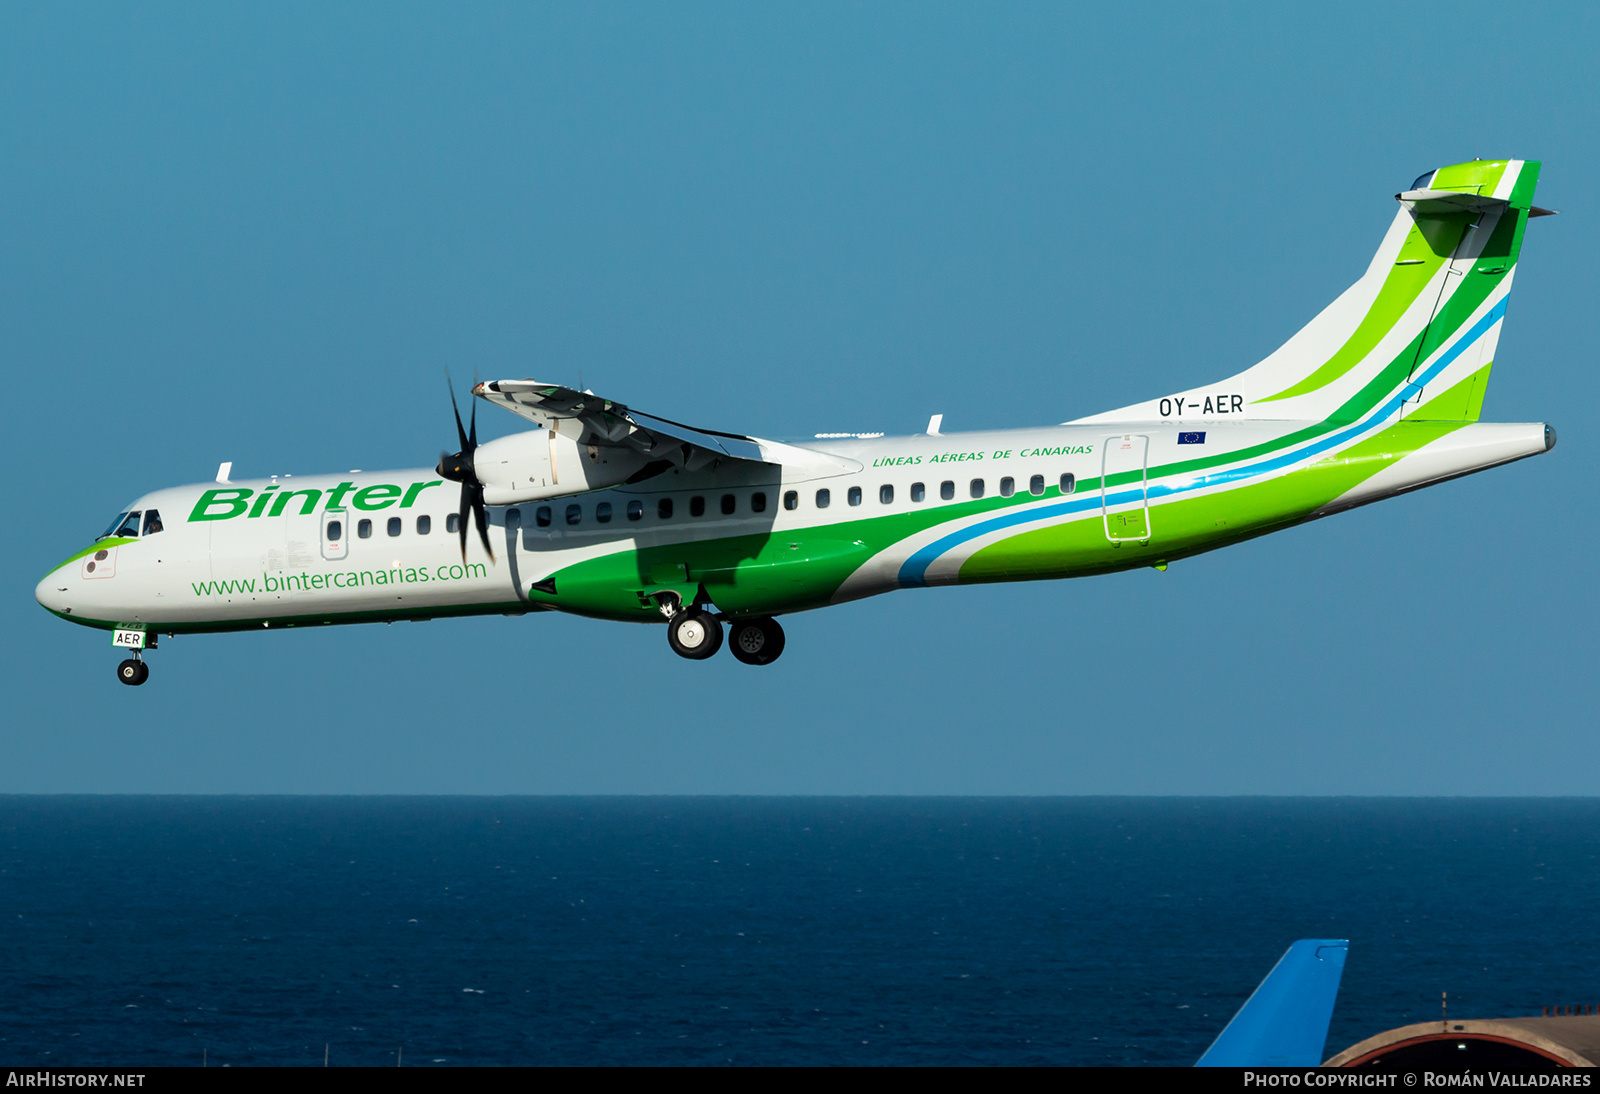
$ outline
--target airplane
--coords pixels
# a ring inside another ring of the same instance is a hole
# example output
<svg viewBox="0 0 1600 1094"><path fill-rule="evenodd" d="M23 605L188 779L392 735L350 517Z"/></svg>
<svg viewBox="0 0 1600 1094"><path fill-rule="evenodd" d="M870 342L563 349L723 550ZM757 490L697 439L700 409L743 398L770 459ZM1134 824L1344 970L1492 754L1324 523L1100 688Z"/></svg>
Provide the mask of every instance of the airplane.
<svg viewBox="0 0 1600 1094"><path fill-rule="evenodd" d="M956 584L1067 578L1154 567L1552 449L1557 436L1549 425L1478 421L1528 220L1552 212L1532 205L1540 163L1498 158L1429 170L1396 196L1399 208L1365 274L1276 351L1236 376L1058 425L946 434L937 415L921 435L823 434L797 444L684 425L563 384L511 379L476 383L472 395L525 418L533 428L480 444L454 403L458 450L431 468L233 481L226 463L213 482L158 490L129 503L98 538L51 570L37 585L36 599L59 618L111 633L122 683L142 685L159 636L545 611L664 626L671 650L694 661L716 654L727 626L731 655L749 665L774 663L786 646L779 617L897 590Z"/></svg>

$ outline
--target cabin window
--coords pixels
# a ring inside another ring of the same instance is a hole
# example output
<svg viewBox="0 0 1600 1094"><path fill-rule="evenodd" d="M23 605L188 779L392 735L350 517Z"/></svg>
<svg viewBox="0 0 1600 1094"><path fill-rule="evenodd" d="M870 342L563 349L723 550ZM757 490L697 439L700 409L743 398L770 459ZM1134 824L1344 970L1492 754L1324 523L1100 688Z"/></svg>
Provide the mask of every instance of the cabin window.
<svg viewBox="0 0 1600 1094"><path fill-rule="evenodd" d="M542 528L549 527L552 522L552 509L548 506L539 506L535 512L535 522L537 526Z"/></svg>
<svg viewBox="0 0 1600 1094"><path fill-rule="evenodd" d="M849 488L847 496L849 506L859 506L862 501L862 489L858 486L854 486Z"/></svg>
<svg viewBox="0 0 1600 1094"><path fill-rule="evenodd" d="M145 511L143 526L143 535L148 536L163 531L163 526L158 511L153 509Z"/></svg>
<svg viewBox="0 0 1600 1094"><path fill-rule="evenodd" d="M892 504L894 497L894 486L887 484L880 486L879 494L880 504Z"/></svg>
<svg viewBox="0 0 1600 1094"><path fill-rule="evenodd" d="M639 500L632 500L627 503L626 510L627 519L631 521L638 521L642 519L643 509L643 502Z"/></svg>
<svg viewBox="0 0 1600 1094"><path fill-rule="evenodd" d="M1030 478L1029 489L1031 494L1037 496L1042 495L1046 490L1044 476L1036 474Z"/></svg>
<svg viewBox="0 0 1600 1094"><path fill-rule="evenodd" d="M751 511L755 513L761 513L765 511L767 504L767 498L765 492L756 492L751 495L750 503Z"/></svg>
<svg viewBox="0 0 1600 1094"><path fill-rule="evenodd" d="M785 510L792 511L798 509L798 493L795 491L786 491L783 496L783 506Z"/></svg>
<svg viewBox="0 0 1600 1094"><path fill-rule="evenodd" d="M137 538L139 532L141 512L135 511L127 514L112 535L119 537Z"/></svg>
<svg viewBox="0 0 1600 1094"><path fill-rule="evenodd" d="M912 483L910 490L910 497L912 502L917 503L924 502L926 494L925 485L920 482Z"/></svg>
<svg viewBox="0 0 1600 1094"><path fill-rule="evenodd" d="M565 521L568 526L575 526L580 524L582 515L581 505L574 503L567 506L565 512Z"/></svg>
<svg viewBox="0 0 1600 1094"><path fill-rule="evenodd" d="M403 522L400 517L392 517L387 519L386 530L388 537L397 537L401 534Z"/></svg>
<svg viewBox="0 0 1600 1094"><path fill-rule="evenodd" d="M1075 475L1071 473L1065 473L1060 476L1060 492L1063 494L1069 494L1074 492L1075 488Z"/></svg>
<svg viewBox="0 0 1600 1094"><path fill-rule="evenodd" d="M695 495L690 498L690 515L693 517L700 517L704 515L706 507L704 496Z"/></svg>
<svg viewBox="0 0 1600 1094"><path fill-rule="evenodd" d="M364 539L370 538L372 534L372 521L369 519L363 519L358 522L357 533L359 538Z"/></svg>
<svg viewBox="0 0 1600 1094"><path fill-rule="evenodd" d="M338 520L330 520L326 527L326 534L327 540L331 543L336 543L342 538L342 522Z"/></svg>
<svg viewBox="0 0 1600 1094"><path fill-rule="evenodd" d="M509 508L505 514L505 526L510 529L520 528L521 524L521 516L520 509L516 508Z"/></svg>
<svg viewBox="0 0 1600 1094"><path fill-rule="evenodd" d="M736 499L734 494L724 494L720 500L720 507L722 515L733 515L736 509Z"/></svg>
<svg viewBox="0 0 1600 1094"><path fill-rule="evenodd" d="M980 478L971 480L969 487L969 496L974 499L983 498L985 491L985 481Z"/></svg>
<svg viewBox="0 0 1600 1094"><path fill-rule="evenodd" d="M613 508L612 503L608 502L601 502L596 505L595 514L595 519L600 523L608 523L612 520Z"/></svg>
<svg viewBox="0 0 1600 1094"><path fill-rule="evenodd" d="M817 490L815 498L817 508L822 509L829 507L831 500L831 496L830 491L826 488Z"/></svg>
<svg viewBox="0 0 1600 1094"><path fill-rule="evenodd" d="M431 516L425 515L417 516L416 523L416 532L420 535L427 535L431 533Z"/></svg>
<svg viewBox="0 0 1600 1094"><path fill-rule="evenodd" d="M953 500L955 496L955 482L947 480L941 483L940 492L941 499L947 501Z"/></svg>
<svg viewBox="0 0 1600 1094"><path fill-rule="evenodd" d="M664 497L659 500L657 505L658 519L666 520L672 518L674 511L673 499L669 497Z"/></svg>
<svg viewBox="0 0 1600 1094"><path fill-rule="evenodd" d="M1001 497L1011 497L1015 492L1015 483L1013 477L1008 476L1001 478L999 489Z"/></svg>
<svg viewBox="0 0 1600 1094"><path fill-rule="evenodd" d="M459 514L453 513L447 515L446 522L446 534L457 534L460 529L460 518Z"/></svg>

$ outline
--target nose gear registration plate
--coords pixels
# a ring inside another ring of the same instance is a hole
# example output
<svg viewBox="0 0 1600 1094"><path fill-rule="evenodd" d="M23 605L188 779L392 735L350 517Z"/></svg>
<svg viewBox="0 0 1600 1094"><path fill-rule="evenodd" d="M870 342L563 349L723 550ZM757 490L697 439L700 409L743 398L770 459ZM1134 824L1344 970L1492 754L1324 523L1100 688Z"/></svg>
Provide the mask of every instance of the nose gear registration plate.
<svg viewBox="0 0 1600 1094"><path fill-rule="evenodd" d="M112 643L114 647L133 649L146 649L146 631L139 629L116 629L113 633Z"/></svg>

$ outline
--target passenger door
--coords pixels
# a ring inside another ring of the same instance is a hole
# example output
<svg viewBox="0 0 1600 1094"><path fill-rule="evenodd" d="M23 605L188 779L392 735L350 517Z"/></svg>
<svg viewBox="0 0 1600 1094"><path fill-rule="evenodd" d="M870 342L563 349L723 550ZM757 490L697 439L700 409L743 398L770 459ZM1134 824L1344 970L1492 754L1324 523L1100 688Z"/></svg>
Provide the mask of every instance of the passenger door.
<svg viewBox="0 0 1600 1094"><path fill-rule="evenodd" d="M1148 436L1127 434L1105 438L1103 443L1101 484L1103 521L1107 538L1114 542L1148 540L1151 536L1147 487ZM1136 473L1136 478L1110 485L1111 478Z"/></svg>

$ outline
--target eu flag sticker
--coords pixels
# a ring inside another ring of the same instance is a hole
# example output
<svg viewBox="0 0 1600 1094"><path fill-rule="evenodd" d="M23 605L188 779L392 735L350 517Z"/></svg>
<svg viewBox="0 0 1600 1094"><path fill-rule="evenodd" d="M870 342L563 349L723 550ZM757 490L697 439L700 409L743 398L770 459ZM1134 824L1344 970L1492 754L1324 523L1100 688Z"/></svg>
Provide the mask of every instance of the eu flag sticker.
<svg viewBox="0 0 1600 1094"><path fill-rule="evenodd" d="M1203 430L1196 432L1180 432L1178 439L1178 444L1182 445L1189 444L1205 444L1206 433Z"/></svg>

